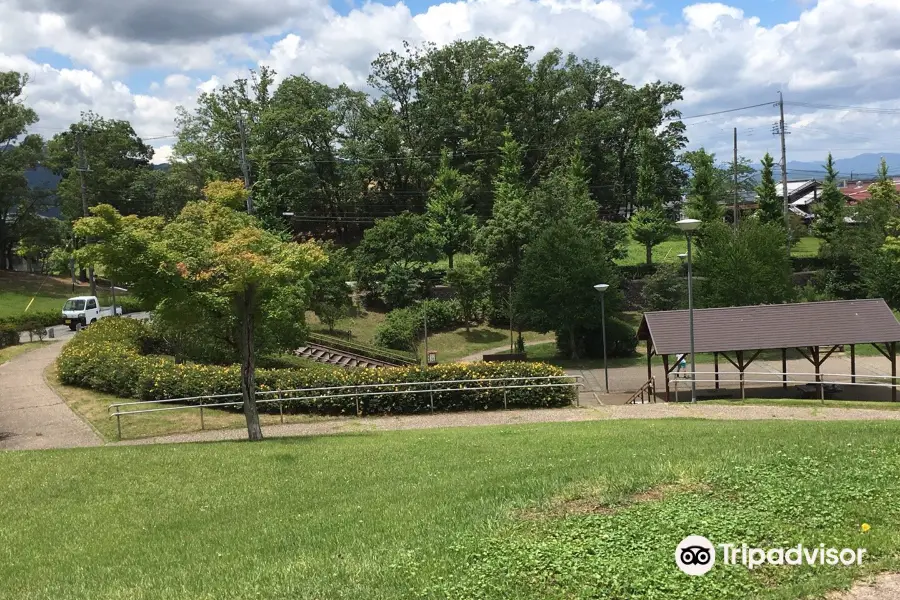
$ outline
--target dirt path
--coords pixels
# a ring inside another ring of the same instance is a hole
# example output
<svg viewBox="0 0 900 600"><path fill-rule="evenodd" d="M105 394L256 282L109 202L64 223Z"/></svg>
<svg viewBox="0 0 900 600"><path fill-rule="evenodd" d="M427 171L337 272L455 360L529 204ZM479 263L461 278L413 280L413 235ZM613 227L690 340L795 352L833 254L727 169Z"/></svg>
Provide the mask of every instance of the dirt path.
<svg viewBox="0 0 900 600"><path fill-rule="evenodd" d="M878 575L873 580L862 580L855 583L849 591L845 592L836 592L832 593L827 596L828 600L897 600L900 596L900 574L892 573Z"/></svg>
<svg viewBox="0 0 900 600"><path fill-rule="evenodd" d="M44 378L44 370L55 360L63 345L61 341L24 354L0 366L0 449L32 449L63 448L101 445L102 441L86 423L79 418L47 384Z"/></svg>
<svg viewBox="0 0 900 600"><path fill-rule="evenodd" d="M509 344L506 345L482 350L478 352L462 358L454 360L453 362L469 363L482 361L485 354L493 354L507 352L510 348ZM525 348L526 347L544 344L553 341L552 339L545 339L541 340L533 340L525 343Z"/></svg>

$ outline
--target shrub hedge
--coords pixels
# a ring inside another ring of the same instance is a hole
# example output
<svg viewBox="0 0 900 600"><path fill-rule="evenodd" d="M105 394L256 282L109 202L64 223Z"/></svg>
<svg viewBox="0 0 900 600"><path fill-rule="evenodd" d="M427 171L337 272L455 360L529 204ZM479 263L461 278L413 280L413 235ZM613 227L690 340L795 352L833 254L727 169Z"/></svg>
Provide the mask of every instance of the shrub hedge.
<svg viewBox="0 0 900 600"><path fill-rule="evenodd" d="M59 376L63 383L147 401L183 397L235 393L240 390L240 369L238 365L220 366L197 364L177 364L168 357L142 354L142 348L149 346L150 329L140 321L125 319L105 319L90 327L66 345L57 361ZM258 369L256 377L260 391L348 386L368 384L394 384L425 381L435 382L507 377L538 377L564 375L562 369L541 363L510 363L445 364L425 369L419 367L344 370L294 369ZM433 393L434 411L489 410L504 407L504 391L486 389L481 391ZM360 399L360 409L365 414L390 414L431 412L431 399L428 393L395 395L377 394ZM509 408L555 407L568 405L575 399L572 388L510 389L505 396ZM329 398L307 399L302 397L284 403L284 410L293 413L334 414L355 414L357 399L335 397L348 391L329 391ZM278 403L261 403L258 408L263 412L278 413ZM297 392L290 396L315 396L322 392Z"/></svg>
<svg viewBox="0 0 900 600"><path fill-rule="evenodd" d="M26 331L34 329L50 327L61 323L61 310L54 311L40 311L24 313L20 315L5 317L0 320L0 325L9 326L14 328L18 331Z"/></svg>
<svg viewBox="0 0 900 600"><path fill-rule="evenodd" d="M20 334L17 328L9 324L4 323L0 323L0 348L4 348L10 346L18 345L20 341Z"/></svg>

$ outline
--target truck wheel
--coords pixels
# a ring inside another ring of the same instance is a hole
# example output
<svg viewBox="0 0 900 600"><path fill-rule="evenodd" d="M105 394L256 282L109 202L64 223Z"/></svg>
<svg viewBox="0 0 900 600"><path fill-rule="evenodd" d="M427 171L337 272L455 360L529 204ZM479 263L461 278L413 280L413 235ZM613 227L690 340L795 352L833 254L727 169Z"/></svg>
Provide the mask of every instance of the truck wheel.
<svg viewBox="0 0 900 600"><path fill-rule="evenodd" d="M90 322L90 324L94 324L97 320L98 319L92 319Z"/></svg>
<svg viewBox="0 0 900 600"><path fill-rule="evenodd" d="M73 323L68 326L71 332L72 331L76 331L76 324Z"/></svg>

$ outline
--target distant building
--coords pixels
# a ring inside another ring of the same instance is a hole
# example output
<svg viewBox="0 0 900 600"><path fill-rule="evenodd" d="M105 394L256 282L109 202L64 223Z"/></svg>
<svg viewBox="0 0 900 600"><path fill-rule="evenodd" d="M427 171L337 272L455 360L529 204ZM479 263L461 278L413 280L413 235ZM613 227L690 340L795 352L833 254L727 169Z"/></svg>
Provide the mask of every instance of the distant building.
<svg viewBox="0 0 900 600"><path fill-rule="evenodd" d="M802 218L808 223L814 218L813 208L818 202L820 190L822 186L821 182L814 179L787 181L787 187L789 210L793 213ZM778 196L783 199L783 185L779 182L776 186Z"/></svg>
<svg viewBox="0 0 900 600"><path fill-rule="evenodd" d="M877 181L869 180L861 181L849 182L844 181L839 188L842 193L847 197L849 206L855 205L870 198L871 194L868 188ZM895 187L900 193L900 179L895 178L893 181Z"/></svg>

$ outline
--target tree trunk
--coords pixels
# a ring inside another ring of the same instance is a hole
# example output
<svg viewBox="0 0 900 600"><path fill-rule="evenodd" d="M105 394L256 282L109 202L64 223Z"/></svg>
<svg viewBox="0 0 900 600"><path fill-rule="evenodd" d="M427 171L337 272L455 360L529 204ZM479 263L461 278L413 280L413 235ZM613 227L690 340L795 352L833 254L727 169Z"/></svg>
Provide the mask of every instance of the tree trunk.
<svg viewBox="0 0 900 600"><path fill-rule="evenodd" d="M452 270L454 266L454 254L452 253L448 253L448 270Z"/></svg>
<svg viewBox="0 0 900 600"><path fill-rule="evenodd" d="M652 262L652 246L648 244L647 246L646 244L646 264L651 266Z"/></svg>
<svg viewBox="0 0 900 600"><path fill-rule="evenodd" d="M579 358L578 353L574 330L574 326L569 329L570 352L572 360L576 360Z"/></svg>
<svg viewBox="0 0 900 600"><path fill-rule="evenodd" d="M241 327L241 333L240 337L242 360L241 371L241 388L244 412L247 424L249 441L258 441L263 439L256 402L254 343L254 303L255 289L252 285L245 291L240 299Z"/></svg>

